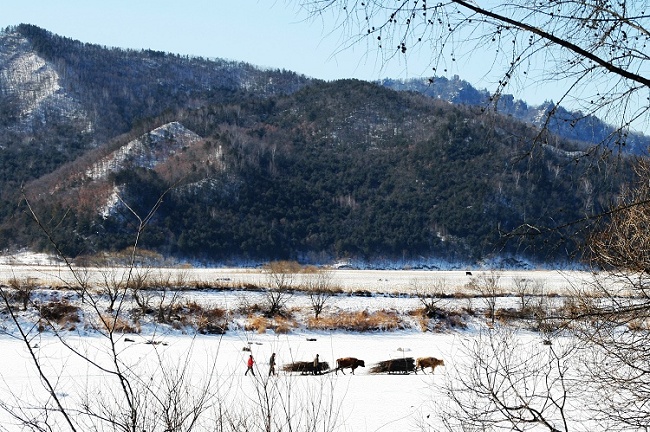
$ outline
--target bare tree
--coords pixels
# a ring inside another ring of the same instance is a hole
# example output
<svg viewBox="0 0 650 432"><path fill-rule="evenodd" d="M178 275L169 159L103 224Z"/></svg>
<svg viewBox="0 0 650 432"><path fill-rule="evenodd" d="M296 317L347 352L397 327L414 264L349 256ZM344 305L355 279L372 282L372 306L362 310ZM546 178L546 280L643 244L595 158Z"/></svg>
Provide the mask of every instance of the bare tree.
<svg viewBox="0 0 650 432"><path fill-rule="evenodd" d="M449 403L434 407L438 419L448 431L543 430L554 432L574 430L592 430L593 426L582 421L588 420L583 415L579 406L571 405L570 401L579 394L574 384L575 376L571 376L576 356L576 348L566 341L555 340L551 345L543 344L539 338L525 339L510 329L501 328L481 332L477 337L465 340L457 364L440 388L449 396Z"/></svg>
<svg viewBox="0 0 650 432"><path fill-rule="evenodd" d="M123 301L127 293L126 274L115 267L104 266L105 261L97 266L101 279L99 285L101 291L107 296L109 303L107 309L108 312L113 312L117 302L121 300Z"/></svg>
<svg viewBox="0 0 650 432"><path fill-rule="evenodd" d="M631 186L626 187L620 195L618 203L614 204L608 213L604 214L601 218L601 228L594 231L588 242L588 256L595 265L609 269L616 269L624 271L650 273L650 238L647 228L650 222L650 185L647 180L650 176L650 161L641 158L635 166L636 174L636 182Z"/></svg>
<svg viewBox="0 0 650 432"><path fill-rule="evenodd" d="M613 424L612 429L650 429L650 389L647 384L647 376L650 369L650 358L647 347L650 343L650 236L648 229L650 221L650 164L645 159L637 165L637 183L622 191L619 202L614 205L609 214L604 216L600 229L590 237L588 256L596 268L608 270L595 272L594 283L588 287L590 293L578 295L582 302L573 311L574 333L591 350L584 358L586 374L600 396L594 400L592 415L599 420Z"/></svg>
<svg viewBox="0 0 650 432"><path fill-rule="evenodd" d="M214 370L200 377L200 383L188 379L189 359L176 363L177 369L170 368L160 356L157 365L160 369L149 375L136 360L125 357L119 343L121 339L114 325L123 312L121 304L114 308L109 318L103 313L106 303L88 285L89 279L84 272L79 273L68 258L62 253L52 236L26 201L28 207L34 219L57 251L76 281L70 288L80 294L85 295L88 312L94 314L99 324L98 331L102 337L99 352L90 352L87 348L70 341L68 334L46 315L41 314L40 320L47 320L47 327L58 346L73 357L81 360L89 371L102 378L97 388L67 388L72 391L79 391L74 399L64 398L60 377L48 367L48 356L38 351L32 340L42 330L34 324L26 323L12 306L5 291L0 292L3 301L32 362L45 394L35 394L27 406L16 393L16 404L3 400L0 406L25 428L36 431L67 430L117 430L134 432L143 430L190 431L196 427L198 420L215 401ZM127 272L126 287L131 283L138 241L152 213L145 218L136 217L140 222L131 256L131 265ZM85 390L87 397L79 399Z"/></svg>
<svg viewBox="0 0 650 432"><path fill-rule="evenodd" d="M552 81L554 87L562 86L563 94L548 114L547 121L555 114L557 106L569 102L586 116L595 114L618 125L619 143L623 144L630 125L640 120L647 121L649 107L645 99L650 80L647 76L649 57L646 45L650 39L650 16L645 3L627 0L608 2L597 0L578 0L539 2L524 0L498 2L455 0L440 2L401 0L394 2L379 0L302 0L302 6L315 18L329 13L335 20L333 27L344 35L344 48L365 41L367 50L381 53L380 63L398 56L408 57L409 53L430 58L431 74L449 72L464 60L479 53L492 53L493 62L485 64L486 74L496 75L493 103L497 104L501 94L510 85L530 86Z"/></svg>
<svg viewBox="0 0 650 432"><path fill-rule="evenodd" d="M174 278L173 274L168 271L159 270L154 273L153 280L152 300L156 313L157 318L160 323L171 322L171 315L176 307L180 302L181 298L179 282L184 283L184 275L181 275L180 278Z"/></svg>
<svg viewBox="0 0 650 432"><path fill-rule="evenodd" d="M492 102L498 109L501 96L508 87L538 85L550 82L563 88L560 98L547 114L544 130L556 114L558 105L570 104L585 117L596 115L617 125L617 132L607 144L624 145L630 127L647 124L650 106L647 102L649 61L650 21L647 3L627 0L612 2L593 0L542 1L518 0L507 2L452 0L446 2L363 0L306 0L301 2L314 17L329 13L338 18L334 28L343 33L344 47L365 41L368 50L378 49L382 61L415 52L431 59L431 75L450 71L465 58L477 52L492 52L494 61L485 65L486 72L497 75ZM575 352L552 343L523 347L518 345L519 339L490 331L468 345L469 368L457 368L460 385L447 388L453 404L459 409L453 412L447 425L450 430L526 430L534 427L552 431L587 430L593 428L570 407L589 407L599 425L620 429L648 429L650 393L646 384L650 363L647 353L650 317L648 296L650 264L648 171L642 162L642 184L625 191L620 204L603 216L603 228L590 239L590 257L594 263L609 270L609 278L596 284L598 295L574 307L569 326L582 343L579 364ZM495 309L495 284L486 284L485 299L493 322ZM568 119L572 126L582 118ZM585 185L584 191L591 194L591 185Z"/></svg>
<svg viewBox="0 0 650 432"><path fill-rule="evenodd" d="M496 306L498 298L502 295L502 290L499 282L501 275L495 271L490 271L488 272L484 272L477 276L473 276L467 286L468 290L475 292L482 299L487 309L487 314L491 321L491 324L494 325L496 316Z"/></svg>
<svg viewBox="0 0 650 432"><path fill-rule="evenodd" d="M331 375L322 376L314 380L303 380L289 374L274 376L266 376L266 374L257 374L255 378L254 393L254 403L245 413L240 409L233 409L230 418L232 423L240 426L234 430L247 430L268 432L279 431L335 431L341 426L340 409L343 402L336 399L335 392L336 381Z"/></svg>
<svg viewBox="0 0 650 432"><path fill-rule="evenodd" d="M19 279L14 277L9 280L9 285L14 291L13 295L6 293L9 298L13 297L15 299L21 304L24 311L26 310L31 298L33 292L36 288L36 280L33 278L27 278Z"/></svg>
<svg viewBox="0 0 650 432"><path fill-rule="evenodd" d="M539 314L543 312L546 301L544 294L544 288L545 284L543 280L534 280L526 278L515 278L513 282L514 284L514 292L519 299L519 303L520 313L524 314L531 312L535 314Z"/></svg>
<svg viewBox="0 0 650 432"><path fill-rule="evenodd" d="M442 278L434 278L429 280L416 279L410 280L410 285L415 294L424 308L427 315L431 317L439 311L438 305L446 293L448 286L448 284L446 280Z"/></svg>
<svg viewBox="0 0 650 432"><path fill-rule="evenodd" d="M300 270L300 266L297 262L291 261L274 261L267 264L264 268L266 276L267 282L269 286L265 293L265 297L267 309L267 315L272 316L278 314L283 310L286 304L293 294L295 280Z"/></svg>
<svg viewBox="0 0 650 432"><path fill-rule="evenodd" d="M309 297L312 310L314 311L315 318L318 319L328 303L331 301L335 294L333 283L333 274L331 270L320 268L311 268L305 270L303 273L303 287Z"/></svg>

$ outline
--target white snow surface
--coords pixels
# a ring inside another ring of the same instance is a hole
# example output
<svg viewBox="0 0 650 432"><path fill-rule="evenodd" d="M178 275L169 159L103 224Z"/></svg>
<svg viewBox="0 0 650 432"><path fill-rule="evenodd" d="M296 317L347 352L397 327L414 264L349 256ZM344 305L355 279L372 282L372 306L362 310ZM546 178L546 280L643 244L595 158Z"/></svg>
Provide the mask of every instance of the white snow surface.
<svg viewBox="0 0 650 432"><path fill-rule="evenodd" d="M435 430L442 427L434 413L448 399L441 387L455 366L465 361L460 350L462 343L474 337L485 323L477 321L464 330L439 333L423 332L415 326L407 330L362 333L341 331L309 331L299 327L288 334L276 334L270 330L260 334L236 324L223 336L190 334L152 323L143 325L141 333L121 335L118 344L120 359L142 377L161 378L155 370L161 361L173 369L188 362L192 380L200 383L205 380L211 365L216 366L215 383L227 410L254 409L259 403L255 395L266 378L270 353L277 353L278 368L295 361L311 361L316 353L333 368L338 357L356 357L364 360L367 367L357 369L356 374L327 374L319 376L305 376L283 372L271 379L298 400L327 399L331 393L338 431L402 431ZM332 277L344 291L333 300L330 310L351 311L389 309L407 311L418 307L418 299L412 296L414 280L445 279L453 292L462 291L469 278L481 274L475 271L470 276L461 271L335 270ZM103 372L64 347L50 331L35 334L29 342L37 356L46 365L45 370L56 382L57 392L66 405L77 406L82 397L118 385L115 377ZM0 370L0 400L11 401L17 397L32 401L45 394L24 342L18 339L17 329L5 322L0 337L0 350L3 366ZM71 273L64 266L45 255L28 254L20 259L16 256L0 265L0 285L12 278L31 278L40 286L38 295L44 300L69 295L55 288L71 283ZM520 278L543 281L546 293L563 293L571 289L588 285L591 274L572 271L499 271L504 290L511 289L514 280ZM266 280L262 270L223 268L219 269L159 269L166 272L185 272L191 279L222 286L242 287L249 283L263 286ZM369 369L377 362L404 357L434 356L445 360L447 366L437 368L434 374L414 374L402 375L370 374ZM184 299L231 309L242 303L259 301L263 294L259 290L233 289L182 292ZM79 348L99 364L110 364L105 338L86 327L64 334L68 343ZM244 376L246 359L249 353L243 349L248 347L256 360L257 377ZM294 308L308 308L308 297L296 293L288 306ZM21 430L5 411L0 410L0 423L10 430ZM522 330L521 337L533 344L542 343L539 335ZM502 307L517 301L513 295L498 299ZM98 276L99 269L90 269L91 279ZM447 302L464 302L468 299L446 299Z"/></svg>

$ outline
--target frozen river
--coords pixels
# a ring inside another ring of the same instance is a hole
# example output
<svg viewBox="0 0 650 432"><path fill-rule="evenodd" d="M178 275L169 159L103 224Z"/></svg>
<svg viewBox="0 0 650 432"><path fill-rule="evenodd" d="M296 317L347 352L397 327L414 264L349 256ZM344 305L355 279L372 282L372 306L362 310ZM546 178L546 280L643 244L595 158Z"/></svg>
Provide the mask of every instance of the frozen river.
<svg viewBox="0 0 650 432"><path fill-rule="evenodd" d="M489 271L472 271L470 275L465 271L399 270L360 270L338 269L331 271L332 285L346 291L368 291L378 293L414 293L415 286L422 286L435 281L442 281L446 292L462 292L467 283L474 278L490 273ZM161 275L168 275L171 281L183 279L188 285L223 288L268 287L268 277L261 269L238 268L156 268L146 270L154 280ZM534 283L540 283L545 292L563 294L569 289L583 286L590 283L592 277L591 273L577 271L529 270L506 271L497 271L500 288L506 292L513 292L517 280L526 279ZM19 280L30 280L38 286L57 287L73 284L75 280L70 270L62 265L21 265L0 264L0 284L7 285L12 278ZM127 272L126 268L90 268L79 268L79 274L95 285L99 286L104 273L109 272L120 274ZM299 287L303 276L297 274L292 283L295 287Z"/></svg>

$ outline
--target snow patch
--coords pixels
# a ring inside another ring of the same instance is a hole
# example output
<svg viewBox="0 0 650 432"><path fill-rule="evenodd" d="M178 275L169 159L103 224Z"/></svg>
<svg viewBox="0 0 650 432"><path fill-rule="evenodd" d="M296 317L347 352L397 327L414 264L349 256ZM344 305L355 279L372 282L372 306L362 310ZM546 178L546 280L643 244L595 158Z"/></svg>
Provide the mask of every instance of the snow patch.
<svg viewBox="0 0 650 432"><path fill-rule="evenodd" d="M127 144L96 163L85 172L86 176L94 180L102 179L108 176L108 174L117 172L127 167L138 167L152 169L169 158L183 147L191 145L201 140L200 136L186 128L177 122L172 122L159 127Z"/></svg>

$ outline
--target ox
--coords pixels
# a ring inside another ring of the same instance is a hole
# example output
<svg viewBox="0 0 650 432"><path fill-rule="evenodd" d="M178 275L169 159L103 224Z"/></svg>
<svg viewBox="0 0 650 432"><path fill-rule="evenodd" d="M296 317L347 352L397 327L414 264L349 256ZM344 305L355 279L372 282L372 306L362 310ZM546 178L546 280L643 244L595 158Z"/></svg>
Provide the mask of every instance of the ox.
<svg viewBox="0 0 650 432"><path fill-rule="evenodd" d="M431 367L431 373L433 374L436 367L439 366L444 366L444 360L433 357L421 357L417 358L415 372L417 373L418 368L424 372L424 368Z"/></svg>
<svg viewBox="0 0 650 432"><path fill-rule="evenodd" d="M345 375L344 371L343 369L347 368L351 368L353 376L356 368L359 367L365 367L365 361L352 357L348 357L344 358L340 358L336 360L336 367L335 371L337 375L339 369Z"/></svg>

